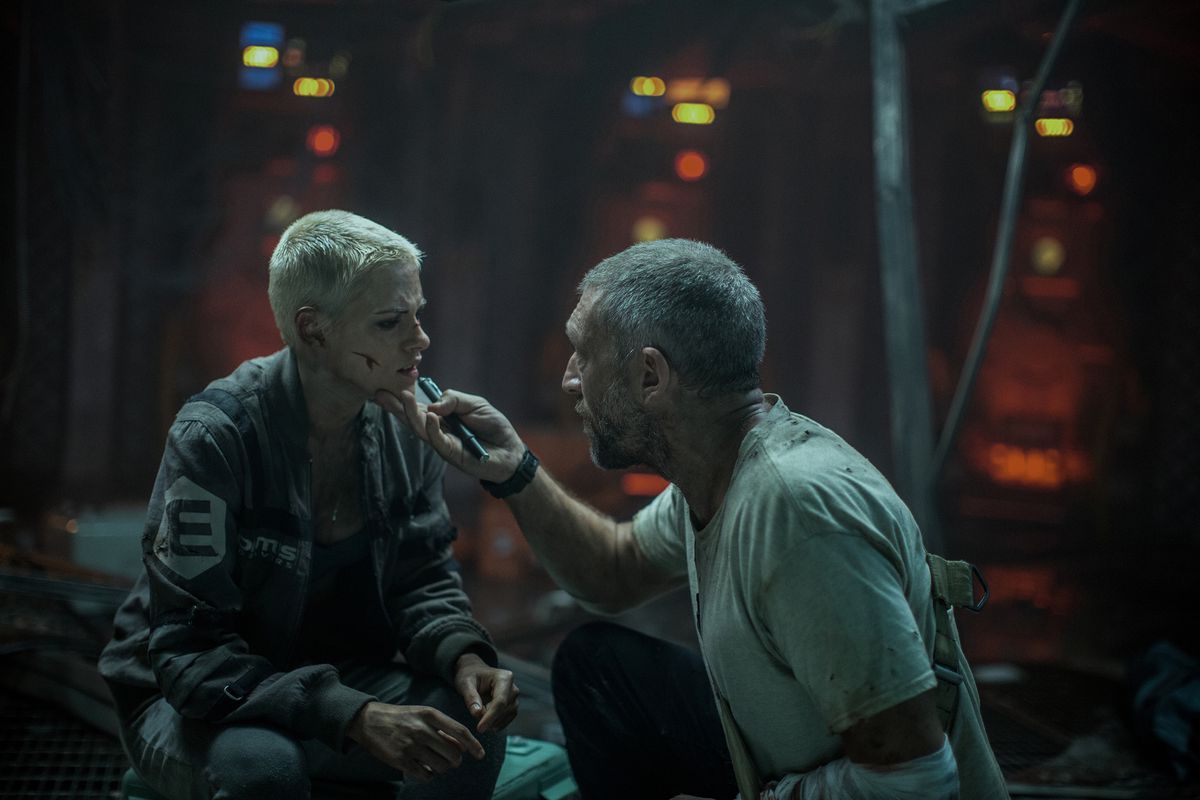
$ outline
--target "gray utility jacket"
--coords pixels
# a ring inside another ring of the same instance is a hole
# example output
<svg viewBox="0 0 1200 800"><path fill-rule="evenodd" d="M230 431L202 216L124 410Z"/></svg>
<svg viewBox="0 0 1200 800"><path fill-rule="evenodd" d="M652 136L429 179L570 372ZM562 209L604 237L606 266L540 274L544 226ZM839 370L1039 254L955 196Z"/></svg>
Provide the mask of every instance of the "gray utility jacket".
<svg viewBox="0 0 1200 800"><path fill-rule="evenodd" d="M145 571L116 615L114 637L100 657L100 672L109 683L126 727L140 706L161 694L182 716L218 723L264 722L342 750L345 728L371 696L342 685L333 665L299 665L297 649L310 572L313 538L311 479L307 412L294 355L287 350L246 362L184 405L169 431L142 538ZM376 405L368 402L359 417L362 451L363 512L380 605L394 635L388 652L401 652L413 670L452 679L457 656L472 650L495 666L497 656L486 631L474 620L449 548L455 535L441 491L444 463L432 450Z"/></svg>

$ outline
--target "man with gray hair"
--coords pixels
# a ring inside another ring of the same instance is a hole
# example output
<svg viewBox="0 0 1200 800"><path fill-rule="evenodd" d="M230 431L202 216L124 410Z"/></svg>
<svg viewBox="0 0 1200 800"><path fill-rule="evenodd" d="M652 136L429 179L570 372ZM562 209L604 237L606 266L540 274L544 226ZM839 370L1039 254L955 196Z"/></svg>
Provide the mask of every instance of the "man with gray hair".
<svg viewBox="0 0 1200 800"><path fill-rule="evenodd" d="M483 399L453 391L426 408L410 392L377 394L377 402L405 418L443 457L482 480L489 492L506 499L530 543L553 577L588 609L618 613L676 586L689 585L701 654L603 621L586 625L569 636L554 659L554 689L571 763L585 798L671 797L680 793L723 798L917 798L936 800L1008 797L980 719L978 697L949 615L944 576L961 572L926 552L913 517L882 475L835 433L788 409L780 397L762 393L758 371L765 347L765 316L758 292L737 264L711 246L679 239L638 244L596 265L581 282L579 301L565 328L574 349L563 378L563 390L575 398L596 464L607 469L647 464L672 484L629 522L610 519L571 495L541 468L506 419ZM457 414L492 451L488 463L474 461L440 423L450 413Z"/></svg>

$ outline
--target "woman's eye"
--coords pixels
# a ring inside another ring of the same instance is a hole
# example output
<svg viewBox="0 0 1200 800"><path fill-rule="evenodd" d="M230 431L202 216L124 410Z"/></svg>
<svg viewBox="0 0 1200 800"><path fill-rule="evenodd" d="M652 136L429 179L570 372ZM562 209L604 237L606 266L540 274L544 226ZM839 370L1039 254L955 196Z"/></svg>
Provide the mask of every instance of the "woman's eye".
<svg viewBox="0 0 1200 800"><path fill-rule="evenodd" d="M377 323L378 327L382 330L391 330L395 329L398 324L398 319L390 319L388 320L384 320Z"/></svg>

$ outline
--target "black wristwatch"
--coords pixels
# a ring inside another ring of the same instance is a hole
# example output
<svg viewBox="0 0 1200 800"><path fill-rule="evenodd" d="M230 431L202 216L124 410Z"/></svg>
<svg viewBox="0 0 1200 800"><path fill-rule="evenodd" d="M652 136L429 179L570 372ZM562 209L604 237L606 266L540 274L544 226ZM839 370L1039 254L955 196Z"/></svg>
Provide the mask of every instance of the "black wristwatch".
<svg viewBox="0 0 1200 800"><path fill-rule="evenodd" d="M533 479L540 463L536 456L527 448L514 474L503 482L499 483L484 480L480 480L481 486L493 496L502 499L518 493L526 487Z"/></svg>

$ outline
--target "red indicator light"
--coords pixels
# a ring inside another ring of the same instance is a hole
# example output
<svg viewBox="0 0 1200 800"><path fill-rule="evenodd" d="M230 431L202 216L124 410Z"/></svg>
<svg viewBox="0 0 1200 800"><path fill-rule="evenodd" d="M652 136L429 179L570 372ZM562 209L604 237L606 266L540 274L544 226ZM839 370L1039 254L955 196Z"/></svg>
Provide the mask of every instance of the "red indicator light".
<svg viewBox="0 0 1200 800"><path fill-rule="evenodd" d="M675 171L680 179L690 182L700 180L708 171L708 162L704 155L698 151L686 150L678 153L675 159Z"/></svg>
<svg viewBox="0 0 1200 800"><path fill-rule="evenodd" d="M328 125L317 125L309 129L306 142L308 149L315 155L322 157L329 157L336 153L340 144L340 134L335 127Z"/></svg>
<svg viewBox="0 0 1200 800"><path fill-rule="evenodd" d="M1091 193L1096 186L1098 177L1096 169L1090 165L1082 164L1074 164L1067 169L1066 176L1068 186L1072 191L1081 196L1085 196Z"/></svg>

